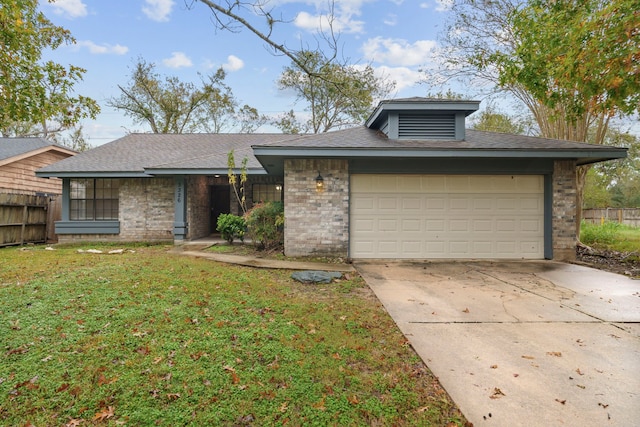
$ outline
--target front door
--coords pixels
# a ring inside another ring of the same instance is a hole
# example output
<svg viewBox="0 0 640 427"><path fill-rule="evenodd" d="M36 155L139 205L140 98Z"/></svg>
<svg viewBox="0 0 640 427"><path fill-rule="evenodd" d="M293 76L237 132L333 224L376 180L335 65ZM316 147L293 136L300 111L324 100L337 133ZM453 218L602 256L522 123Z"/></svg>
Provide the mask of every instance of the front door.
<svg viewBox="0 0 640 427"><path fill-rule="evenodd" d="M217 219L220 214L226 214L230 213L230 185L214 185L210 187L210 210L211 214L210 219L210 227L211 233L216 233Z"/></svg>

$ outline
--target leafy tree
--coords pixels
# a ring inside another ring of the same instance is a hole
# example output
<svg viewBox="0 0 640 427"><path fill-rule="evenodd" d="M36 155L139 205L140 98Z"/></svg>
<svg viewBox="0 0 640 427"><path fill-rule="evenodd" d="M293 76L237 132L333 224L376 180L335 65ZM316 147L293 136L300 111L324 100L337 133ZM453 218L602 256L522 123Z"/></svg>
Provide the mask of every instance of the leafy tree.
<svg viewBox="0 0 640 427"><path fill-rule="evenodd" d="M38 0L29 0L17 1L2 1L0 8L0 131L3 136L33 136L50 137L77 124L83 118L95 118L99 111L99 105L88 97L72 95L74 86L87 70L71 65L67 67L52 61L42 61L42 53L49 49L54 50L63 44L74 44L75 40L67 29L53 25L38 8Z"/></svg>
<svg viewBox="0 0 640 427"><path fill-rule="evenodd" d="M634 207L640 205L640 138L615 126L610 126L604 138L604 144L609 145L628 148L628 157L624 159L596 164L588 171L585 186L584 200L583 204L585 208L594 207ZM607 192L608 198L603 200L601 194L603 190ZM596 203L606 203L599 205Z"/></svg>
<svg viewBox="0 0 640 427"><path fill-rule="evenodd" d="M309 119L303 123L296 119L293 111L273 124L281 126L281 130L286 131L319 133L326 132L332 129L348 127L363 123L368 116L375 100L383 97L390 92L394 85L374 75L373 67L367 66L363 68L336 64L326 61L322 54L315 52L305 51L300 53L310 70L314 70L313 74L309 74L295 63L286 68L278 80L279 90L291 90L296 94L297 100L306 103L305 111L309 113ZM319 76L331 76L330 81Z"/></svg>
<svg viewBox="0 0 640 427"><path fill-rule="evenodd" d="M79 125L79 127L71 129L69 133L65 136L60 135L53 138L56 142L68 147L76 151L81 152L86 151L92 148L91 144L87 142L84 136L83 131L83 127Z"/></svg>
<svg viewBox="0 0 640 427"><path fill-rule="evenodd" d="M512 134L525 134L525 125L516 118L510 116L497 110L493 105L490 105L475 116L471 127L476 130L507 133Z"/></svg>
<svg viewBox="0 0 640 427"><path fill-rule="evenodd" d="M636 0L561 0L550 2L542 0L495 0L489 1L457 0L452 10L453 18L443 41L446 45L450 77L472 77L494 84L496 88L506 91L525 104L535 118L541 136L585 142L593 135L591 142L603 144L610 119L619 114L629 114L639 109L640 75L637 47L640 43L640 33ZM582 192L588 167L581 167L577 174L578 196L578 217L581 216Z"/></svg>
<svg viewBox="0 0 640 427"><path fill-rule="evenodd" d="M583 198L583 209L611 207L612 205L612 199L609 187L610 181L607 177L601 174L598 174L594 168L593 168L588 171L586 176L584 197Z"/></svg>
<svg viewBox="0 0 640 427"><path fill-rule="evenodd" d="M193 83L180 81L176 76L164 77L155 72L155 65L139 59L132 72L128 87L118 86L121 92L120 96L110 98L107 103L114 108L121 110L139 124L148 124L154 133L181 133L204 132L217 133L230 130L240 124L241 130L253 130L263 122L257 111L246 105L238 110L238 103L231 90L224 82L227 73L221 68L214 73L202 79L202 86L197 86ZM244 123L250 120L256 121Z"/></svg>

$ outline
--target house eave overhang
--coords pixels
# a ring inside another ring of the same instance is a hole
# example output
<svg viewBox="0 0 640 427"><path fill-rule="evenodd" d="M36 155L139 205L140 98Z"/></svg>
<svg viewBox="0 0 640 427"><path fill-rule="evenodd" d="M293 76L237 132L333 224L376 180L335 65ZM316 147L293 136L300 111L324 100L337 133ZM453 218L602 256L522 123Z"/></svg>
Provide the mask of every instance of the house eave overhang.
<svg viewBox="0 0 640 427"><path fill-rule="evenodd" d="M583 165L610 160L626 158L626 149L596 150L528 149L517 150L511 149L428 149L406 148L326 148L315 147L311 148L287 147L264 147L254 146L254 155L269 174L283 174L284 160L291 158L338 158L355 159L378 158L421 158L425 159L442 158L488 159L516 159L529 158L566 160L575 159L578 165Z"/></svg>
<svg viewBox="0 0 640 427"><path fill-rule="evenodd" d="M36 176L43 178L148 178L154 176L142 171L123 171L119 172L109 171L36 171Z"/></svg>
<svg viewBox="0 0 640 427"><path fill-rule="evenodd" d="M227 175L230 169L226 168L200 168L192 169L170 168L164 169L146 168L145 170L148 174L152 174L154 176L164 176L169 175L173 176L178 175ZM249 175L263 175L268 174L266 170L262 168L248 168L245 172ZM235 168L234 173L238 174L242 172L240 168Z"/></svg>
<svg viewBox="0 0 640 427"><path fill-rule="evenodd" d="M163 169L147 168L143 171L128 171L124 172L102 171L79 171L75 172L63 171L50 171L36 172L36 177L47 178L148 178L162 176L193 175L228 175L229 168L211 168L189 169L173 168ZM248 175L263 175L268 174L266 170L262 168L250 168L246 171ZM235 168L234 173L238 174L242 172L240 168Z"/></svg>

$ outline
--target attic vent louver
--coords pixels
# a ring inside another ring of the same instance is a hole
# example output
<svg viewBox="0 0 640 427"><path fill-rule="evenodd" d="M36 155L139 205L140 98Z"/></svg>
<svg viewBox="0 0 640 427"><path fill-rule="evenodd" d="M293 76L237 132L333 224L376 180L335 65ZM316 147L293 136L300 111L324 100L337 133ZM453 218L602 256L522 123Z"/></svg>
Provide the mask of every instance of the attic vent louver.
<svg viewBox="0 0 640 427"><path fill-rule="evenodd" d="M427 114L420 112L403 112L399 114L398 135L399 139L430 139L434 140L447 139L455 139L455 114L435 114L431 112Z"/></svg>

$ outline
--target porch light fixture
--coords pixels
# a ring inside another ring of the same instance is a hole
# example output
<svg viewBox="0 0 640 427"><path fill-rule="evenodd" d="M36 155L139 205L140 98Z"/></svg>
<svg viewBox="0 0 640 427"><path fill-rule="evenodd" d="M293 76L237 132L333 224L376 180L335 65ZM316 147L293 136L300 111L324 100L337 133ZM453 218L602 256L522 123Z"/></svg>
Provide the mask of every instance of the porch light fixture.
<svg viewBox="0 0 640 427"><path fill-rule="evenodd" d="M276 191L280 192L282 189L282 185L280 184L276 184L275 187Z"/></svg>
<svg viewBox="0 0 640 427"><path fill-rule="evenodd" d="M320 173L320 171L318 171L318 175L316 178L316 192L322 192L324 189L324 182L323 178Z"/></svg>

